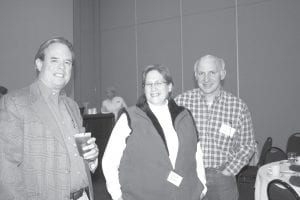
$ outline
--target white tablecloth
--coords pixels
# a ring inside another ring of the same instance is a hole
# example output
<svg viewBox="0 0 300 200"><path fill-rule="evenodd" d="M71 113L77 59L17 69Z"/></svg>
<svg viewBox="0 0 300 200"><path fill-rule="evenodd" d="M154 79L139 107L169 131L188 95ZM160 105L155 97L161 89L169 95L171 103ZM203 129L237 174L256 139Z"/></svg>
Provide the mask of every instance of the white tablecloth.
<svg viewBox="0 0 300 200"><path fill-rule="evenodd" d="M279 162L274 162L264 165L263 166L259 168L256 179L255 186L255 200L268 200L267 193L267 189L268 183L274 179L280 179L284 181L289 183L289 178L294 175L296 175L297 174L289 169L290 164L286 161L277 161ZM274 177L271 172L271 169L272 165L277 165L279 164L280 166L280 174L278 177ZM293 185L291 185L296 191L300 196L300 187L297 187ZM300 175L299 171L297 175Z"/></svg>

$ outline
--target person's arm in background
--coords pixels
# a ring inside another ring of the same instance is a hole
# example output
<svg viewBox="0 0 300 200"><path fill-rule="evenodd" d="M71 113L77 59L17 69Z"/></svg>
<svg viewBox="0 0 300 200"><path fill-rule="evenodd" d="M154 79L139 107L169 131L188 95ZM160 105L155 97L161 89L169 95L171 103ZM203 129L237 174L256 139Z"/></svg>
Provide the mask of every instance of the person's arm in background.
<svg viewBox="0 0 300 200"><path fill-rule="evenodd" d="M122 195L121 188L119 180L119 167L123 152L126 147L126 139L129 135L131 131L131 130L128 125L128 120L126 114L122 114L113 129L105 150L102 161L102 165L103 173L105 177L106 181L107 189L111 196L113 200L118 200L122 199Z"/></svg>
<svg viewBox="0 0 300 200"><path fill-rule="evenodd" d="M203 154L202 150L200 146L200 142L198 142L197 145L196 159L197 163L197 173L198 177L203 185L204 188L203 189L200 199L202 199L205 195L207 191L206 182L205 170L203 160Z"/></svg>
<svg viewBox="0 0 300 200"><path fill-rule="evenodd" d="M102 103L101 108L101 113L108 113L109 112L106 106L105 99Z"/></svg>
<svg viewBox="0 0 300 200"><path fill-rule="evenodd" d="M0 110L0 199L16 199L20 200L28 198L26 193L25 195L24 188L24 182L22 179L22 173L20 169L20 165L22 164L23 152L23 121L20 117L17 107L14 101L10 99L6 96L1 99L3 107Z"/></svg>

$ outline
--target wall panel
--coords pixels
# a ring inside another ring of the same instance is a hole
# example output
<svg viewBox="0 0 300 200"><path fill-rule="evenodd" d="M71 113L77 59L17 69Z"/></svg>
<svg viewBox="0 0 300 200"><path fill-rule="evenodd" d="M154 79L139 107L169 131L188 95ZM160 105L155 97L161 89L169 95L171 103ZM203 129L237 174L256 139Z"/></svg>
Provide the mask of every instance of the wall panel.
<svg viewBox="0 0 300 200"><path fill-rule="evenodd" d="M292 132L300 130L299 124L300 102L299 88L300 84L299 74L300 74L299 60L300 50L300 16L299 14L300 2L296 0L290 0L286 1L274 0L239 7L240 47L240 90L241 95L246 101L252 112L255 127L256 137L261 145L268 136L272 136L274 145L285 149L286 142L288 137Z"/></svg>
<svg viewBox="0 0 300 200"><path fill-rule="evenodd" d="M34 56L40 44L44 41L55 36L63 36L73 42L73 0L54 0L50 1L46 0L28 0L24 1L16 0L1 0L0 5L0 59L1 63L0 70L0 85L7 87L11 91L21 88L31 83L36 78L36 72L34 62Z"/></svg>
<svg viewBox="0 0 300 200"><path fill-rule="evenodd" d="M180 15L180 0L150 0L152 1L146 0L137 0L136 3L136 10L137 22L138 24L143 23L145 23L153 21L159 21L179 17Z"/></svg>
<svg viewBox="0 0 300 200"><path fill-rule="evenodd" d="M184 91L195 87L194 74L193 69L195 61L201 57L207 54L215 55L224 59L226 64L227 73L224 87L236 95L237 80L236 76L237 76L236 60L235 21L234 9L223 9L216 12L206 12L199 14L191 15L183 17L182 35L183 53L183 89Z"/></svg>
<svg viewBox="0 0 300 200"><path fill-rule="evenodd" d="M137 88L137 83L135 51L135 31L134 27L127 27L129 28L117 29L102 32L101 39L101 77L100 75L101 83L102 97L100 103L105 97L105 89L107 86L114 85L117 90L117 94L123 97L126 102L130 105L135 103L137 95L136 86Z"/></svg>
<svg viewBox="0 0 300 200"><path fill-rule="evenodd" d="M179 19L173 19L169 20L166 20L150 23L138 25L137 32L137 39L138 65L139 69L138 73L139 83L141 89L141 75L143 70L147 65L152 64L162 64L168 66L173 77L174 85L175 87L174 94L180 93L181 79L181 70L180 31L180 24ZM141 94L141 91L138 92Z"/></svg>
<svg viewBox="0 0 300 200"><path fill-rule="evenodd" d="M134 25L135 9L135 0L99 0L100 2L100 20L101 30L116 28L120 27L124 27L132 25Z"/></svg>

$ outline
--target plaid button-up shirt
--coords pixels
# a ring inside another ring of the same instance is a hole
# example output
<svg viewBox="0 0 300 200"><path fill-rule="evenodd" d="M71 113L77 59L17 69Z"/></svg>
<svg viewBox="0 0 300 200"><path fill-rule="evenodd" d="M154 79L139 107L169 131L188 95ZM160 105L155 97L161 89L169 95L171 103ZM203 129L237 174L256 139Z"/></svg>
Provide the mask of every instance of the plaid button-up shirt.
<svg viewBox="0 0 300 200"><path fill-rule="evenodd" d="M246 165L253 154L256 147L253 131L253 127L250 113L248 110L247 106L242 100L223 90L220 91L219 95L215 97L213 104L209 107L205 98L201 93L199 88L190 90L176 97L175 100L178 104L183 106L190 110L194 118L197 128L199 136L199 139L203 153L204 166L207 168L225 168L230 172L235 175L240 171L242 167Z"/></svg>

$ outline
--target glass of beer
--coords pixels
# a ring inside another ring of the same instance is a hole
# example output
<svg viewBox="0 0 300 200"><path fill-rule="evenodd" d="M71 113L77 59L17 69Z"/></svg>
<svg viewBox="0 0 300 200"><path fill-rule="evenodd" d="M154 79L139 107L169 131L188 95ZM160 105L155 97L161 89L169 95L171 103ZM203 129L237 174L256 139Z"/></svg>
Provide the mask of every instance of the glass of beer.
<svg viewBox="0 0 300 200"><path fill-rule="evenodd" d="M83 155L85 152L83 151L83 147L87 146L88 145L87 142L91 137L91 132L86 132L84 133L79 133L74 135L76 144L77 146L78 151L80 156L83 157Z"/></svg>

